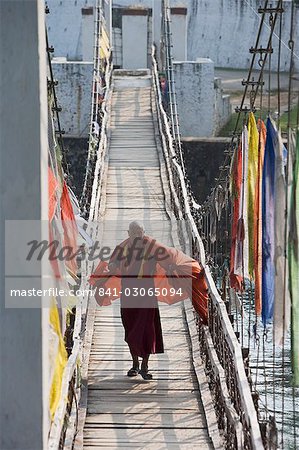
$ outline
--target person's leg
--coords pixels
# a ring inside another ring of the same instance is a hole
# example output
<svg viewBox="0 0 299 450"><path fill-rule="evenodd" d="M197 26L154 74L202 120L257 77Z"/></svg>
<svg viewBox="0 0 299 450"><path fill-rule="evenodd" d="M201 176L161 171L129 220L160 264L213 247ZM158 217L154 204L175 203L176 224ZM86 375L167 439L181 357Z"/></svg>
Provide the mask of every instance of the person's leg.
<svg viewBox="0 0 299 450"><path fill-rule="evenodd" d="M147 356L143 357L141 365L141 370L145 371L146 373L148 370L148 366L149 356L151 355L145 355Z"/></svg>
<svg viewBox="0 0 299 450"><path fill-rule="evenodd" d="M139 372L139 362L138 355L136 355L132 352L131 348L130 351L132 358L133 362L132 367L127 373L127 376L133 377L131 376L137 376Z"/></svg>
<svg viewBox="0 0 299 450"><path fill-rule="evenodd" d="M130 348L131 357L132 355L133 364L133 368L137 370L139 369L139 362L138 355L135 355Z"/></svg>
<svg viewBox="0 0 299 450"><path fill-rule="evenodd" d="M148 372L148 363L150 354L149 356L149 354L144 357L143 357L141 366L141 370L139 372L143 379L150 380L153 378L151 374Z"/></svg>

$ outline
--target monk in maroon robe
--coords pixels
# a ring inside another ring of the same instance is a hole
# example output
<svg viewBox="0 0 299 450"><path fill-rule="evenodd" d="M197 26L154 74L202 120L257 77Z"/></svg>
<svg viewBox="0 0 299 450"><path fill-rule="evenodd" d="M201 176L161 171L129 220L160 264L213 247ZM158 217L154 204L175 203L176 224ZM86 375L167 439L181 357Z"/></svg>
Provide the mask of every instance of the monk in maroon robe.
<svg viewBox="0 0 299 450"><path fill-rule="evenodd" d="M152 295L155 291L155 286L154 277L156 270L157 258L149 252L148 240L144 238L144 230L142 226L136 222L131 222L128 229L129 238L116 247L111 256L108 267L111 273L117 271L121 278L121 317L125 332L125 340L129 347L133 362L132 368L127 373L128 376L135 376L139 373L145 379L152 379L152 375L148 371L149 354L164 353L162 331L157 297ZM139 357L143 359L139 368Z"/></svg>
<svg viewBox="0 0 299 450"><path fill-rule="evenodd" d="M200 318L205 325L208 320L208 290L203 267L195 260L177 249L167 246L144 234L143 226L136 222L131 222L128 229L129 238L124 241L116 247L111 256L108 264L101 260L89 280L90 284L96 287L95 298L100 306L107 306L119 297L121 301L121 317L125 332L125 340L128 344L132 356L133 364L127 375L134 376L140 374L145 379L152 379L152 375L148 371L148 363L150 354L164 352L161 324L158 306L158 301L169 304L173 304L188 298L192 299L192 303ZM139 358L143 359L139 368ZM111 296L109 290L114 291Z"/></svg>

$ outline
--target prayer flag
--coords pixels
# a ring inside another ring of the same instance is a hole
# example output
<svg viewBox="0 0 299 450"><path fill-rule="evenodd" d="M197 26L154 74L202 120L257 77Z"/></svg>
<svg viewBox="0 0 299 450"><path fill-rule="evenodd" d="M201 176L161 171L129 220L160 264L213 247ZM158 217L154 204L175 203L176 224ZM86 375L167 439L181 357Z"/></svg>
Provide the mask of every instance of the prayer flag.
<svg viewBox="0 0 299 450"><path fill-rule="evenodd" d="M277 343L281 344L289 328L290 322L290 300L288 284L288 265L286 260L287 240L287 233L288 225L287 212L288 208L286 202L287 198L286 193L287 188L286 175L287 151L283 144L280 132L276 131L274 144L275 154L275 212L274 216L275 232L275 253L274 257L275 271L275 287L274 316L274 338ZM291 178L291 169L290 176Z"/></svg>
<svg viewBox="0 0 299 450"><path fill-rule="evenodd" d="M259 135L254 114L250 111L248 125L248 167L247 184L248 194L247 198L248 218L248 247L249 251L248 258L248 269L250 278L253 278L254 274L255 255L254 248L254 233L256 220L255 213L256 189L258 174L259 145Z"/></svg>
<svg viewBox="0 0 299 450"><path fill-rule="evenodd" d="M244 127L241 140L242 144L242 179L240 189L240 193L239 216L238 221L236 242L235 251L234 273L245 278L249 278L248 271L248 232L247 209L247 184L248 150L248 133L247 128L245 125Z"/></svg>
<svg viewBox="0 0 299 450"><path fill-rule="evenodd" d="M289 282L291 301L291 345L293 374L293 381L296 386L299 386L299 131L297 130L296 148L295 163L293 175L293 182L291 196L290 221L289 246Z"/></svg>
<svg viewBox="0 0 299 450"><path fill-rule="evenodd" d="M254 224L254 254L255 258L254 267L255 293L255 310L257 315L261 315L262 299L261 291L262 287L262 178L264 154L266 138L266 127L263 121L259 120L258 123L259 138L258 157L258 166L256 187L255 194L254 217L255 217Z"/></svg>
<svg viewBox="0 0 299 450"><path fill-rule="evenodd" d="M231 253L230 258L230 286L238 291L242 290L242 283L243 279L241 275L237 275L235 272L235 258L237 238L238 223L240 206L241 189L242 179L242 148L241 142L235 151L234 156L232 163L231 178L231 193L233 204L232 231Z"/></svg>
<svg viewBox="0 0 299 450"><path fill-rule="evenodd" d="M274 143L277 138L277 132L274 127L270 118L267 119L267 133L264 157L262 189L262 265L263 269L262 274L262 318L264 327L273 316L274 294L275 273L274 260L274 256L275 248L274 244L275 224L274 220L275 196L275 152Z"/></svg>

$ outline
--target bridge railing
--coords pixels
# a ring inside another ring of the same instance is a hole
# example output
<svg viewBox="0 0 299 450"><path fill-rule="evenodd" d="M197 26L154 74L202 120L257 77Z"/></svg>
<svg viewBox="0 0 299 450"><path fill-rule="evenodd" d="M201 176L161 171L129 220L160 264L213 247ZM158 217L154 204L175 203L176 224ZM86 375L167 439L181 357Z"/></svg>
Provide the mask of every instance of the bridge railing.
<svg viewBox="0 0 299 450"><path fill-rule="evenodd" d="M93 184L97 177L99 166L98 162L103 148L103 128L105 130L107 117L106 110L107 101L109 97L112 68L112 56L111 49L104 49L109 53L103 58L103 45L105 48L107 36L105 29L105 20L103 16L103 12L99 0L97 0L95 15L95 31L94 54L94 62L92 86L91 111L91 117L89 130L88 151L85 176L80 203L81 209L87 218L91 211L90 204L92 200ZM93 211L95 205L93 204ZM103 90L105 93L103 96Z"/></svg>
<svg viewBox="0 0 299 450"><path fill-rule="evenodd" d="M260 449L264 448L262 441L258 420L248 380L246 375L241 347L233 329L226 307L217 289L209 268L205 260L205 250L193 216L192 196L187 187L183 170L178 161L175 142L172 136L167 116L163 106L159 79L157 62L155 56L155 48L153 47L152 57L153 65L153 83L155 94L157 115L162 144L169 182L172 209L180 226L179 232L182 243L185 247L185 251L190 251L193 257L200 262L205 272L205 276L209 291L209 326L203 326L197 316L201 352L212 393L214 396L218 425L224 436L226 449Z"/></svg>

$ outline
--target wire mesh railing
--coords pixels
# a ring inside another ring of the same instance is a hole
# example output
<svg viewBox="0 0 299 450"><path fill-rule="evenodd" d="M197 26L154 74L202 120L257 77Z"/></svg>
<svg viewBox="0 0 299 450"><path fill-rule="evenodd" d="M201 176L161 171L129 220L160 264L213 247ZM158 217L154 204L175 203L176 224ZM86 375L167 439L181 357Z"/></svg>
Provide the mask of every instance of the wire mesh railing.
<svg viewBox="0 0 299 450"><path fill-rule="evenodd" d="M91 109L91 116L89 134L88 148L84 183L80 201L80 205L84 215L87 219L89 212L89 207L91 200L97 162L101 154L100 146L103 136L102 129L105 128L106 107L108 96L110 91L110 87L112 68L112 55L106 26L106 22L103 13L103 9L101 0L97 0L95 11L94 53L94 64L92 86Z"/></svg>
<svg viewBox="0 0 299 450"><path fill-rule="evenodd" d="M208 327L201 324L198 318L200 344L202 354L206 367L206 372L209 376L211 390L214 394L218 424L224 435L226 448L231 449L235 448L254 449L263 448L256 412L254 406L248 381L246 376L244 362L241 347L235 335L226 307L219 294L205 259L205 250L195 222L190 204L190 195L187 190L184 174L175 150L175 145L167 115L163 107L156 58L153 50L153 79L157 109L157 115L170 188L171 206L176 218L181 226L179 232L182 244L185 250L191 253L193 257L199 261L204 269L210 297L210 310Z"/></svg>

